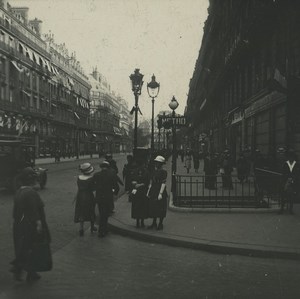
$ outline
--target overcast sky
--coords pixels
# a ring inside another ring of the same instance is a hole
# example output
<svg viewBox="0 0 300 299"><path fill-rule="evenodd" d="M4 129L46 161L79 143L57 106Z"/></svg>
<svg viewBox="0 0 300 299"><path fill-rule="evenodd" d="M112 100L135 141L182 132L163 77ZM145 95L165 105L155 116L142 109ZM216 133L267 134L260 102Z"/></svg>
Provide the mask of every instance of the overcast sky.
<svg viewBox="0 0 300 299"><path fill-rule="evenodd" d="M77 58L87 74L91 73L94 66L107 78L113 90L120 94L129 103L129 107L133 106L134 98L131 89L129 76L137 67L144 76L144 84L139 102L142 111L145 116L151 117L151 101L147 93L146 83L151 81L152 74L156 74L156 79L161 85L160 93L155 102L155 111L156 115L160 110L168 110L168 104L174 94L179 103L177 113L183 113L186 102L190 79L192 76L202 39L204 23L207 17L208 0L10 0L9 3L13 6L25 6L30 8L29 13L30 20L36 17L43 21L42 28L43 33L52 32L57 43L65 43L70 53L76 51Z"/></svg>

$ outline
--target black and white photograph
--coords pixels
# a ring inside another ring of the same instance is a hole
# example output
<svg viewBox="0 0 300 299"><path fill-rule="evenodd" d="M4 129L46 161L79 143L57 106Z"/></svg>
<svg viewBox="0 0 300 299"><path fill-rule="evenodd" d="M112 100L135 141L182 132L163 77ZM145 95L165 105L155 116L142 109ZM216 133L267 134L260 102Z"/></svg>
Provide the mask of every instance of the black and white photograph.
<svg viewBox="0 0 300 299"><path fill-rule="evenodd" d="M300 8L299 0L0 0L0 299L265 299L300 299Z"/></svg>

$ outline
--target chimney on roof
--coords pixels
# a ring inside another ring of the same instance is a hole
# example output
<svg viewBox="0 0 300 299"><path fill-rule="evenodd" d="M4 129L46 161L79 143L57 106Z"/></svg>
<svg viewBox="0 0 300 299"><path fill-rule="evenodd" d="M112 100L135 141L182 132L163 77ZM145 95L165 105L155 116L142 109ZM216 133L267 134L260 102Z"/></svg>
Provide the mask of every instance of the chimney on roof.
<svg viewBox="0 0 300 299"><path fill-rule="evenodd" d="M25 24L27 25L28 19L28 14L29 8L27 7L11 7L12 12L16 15L20 15L22 19L23 19Z"/></svg>
<svg viewBox="0 0 300 299"><path fill-rule="evenodd" d="M2 7L6 10L9 10L8 0L0 0L0 7Z"/></svg>
<svg viewBox="0 0 300 299"><path fill-rule="evenodd" d="M29 23L29 25L33 27L38 35L41 36L41 31L42 25L41 27L42 21L36 18L34 20L30 20Z"/></svg>
<svg viewBox="0 0 300 299"><path fill-rule="evenodd" d="M99 81L99 72L97 70L97 66L93 69L92 76L95 80Z"/></svg>

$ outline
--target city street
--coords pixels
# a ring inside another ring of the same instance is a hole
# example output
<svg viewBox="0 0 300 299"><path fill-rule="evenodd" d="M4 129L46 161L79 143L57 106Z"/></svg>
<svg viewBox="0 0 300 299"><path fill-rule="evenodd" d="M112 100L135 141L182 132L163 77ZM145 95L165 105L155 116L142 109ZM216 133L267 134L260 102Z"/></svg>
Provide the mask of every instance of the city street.
<svg viewBox="0 0 300 299"><path fill-rule="evenodd" d="M52 235L52 246L54 262L54 269L50 272L42 273L42 280L30 286L24 282L14 282L9 271L9 261L13 258L11 210L13 200L12 196L2 191L0 199L1 206L0 271L0 299L15 298L129 298L271 298L299 298L300 294L298 283L300 277L298 261L254 258L214 254L193 250L142 242L119 236L111 233L107 238L101 239L87 231L83 238L78 237L78 228L73 222L74 206L73 202L76 189L76 182L77 168L80 161L46 165L49 169L49 179L46 190L39 191L45 203L48 222ZM121 173L126 155L115 157ZM92 164L97 168L99 159L91 159Z"/></svg>

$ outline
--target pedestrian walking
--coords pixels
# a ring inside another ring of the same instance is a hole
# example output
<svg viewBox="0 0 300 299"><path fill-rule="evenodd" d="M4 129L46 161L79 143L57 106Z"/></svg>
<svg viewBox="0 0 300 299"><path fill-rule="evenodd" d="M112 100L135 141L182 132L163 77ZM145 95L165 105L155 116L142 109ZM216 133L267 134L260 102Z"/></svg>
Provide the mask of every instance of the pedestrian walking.
<svg viewBox="0 0 300 299"><path fill-rule="evenodd" d="M109 153L105 155L105 162L106 160L109 164L109 167L112 172L114 172L117 179L117 185L116 185L114 190L114 194L117 195L120 189L120 185L122 186L124 185L122 181L118 175L118 169L116 161L113 159L112 154ZM110 215L111 214L113 214L115 212L114 199L111 203Z"/></svg>
<svg viewBox="0 0 300 299"><path fill-rule="evenodd" d="M189 173L191 168L191 162L192 158L190 150L187 150L185 157L185 167L187 171L187 173Z"/></svg>
<svg viewBox="0 0 300 299"><path fill-rule="evenodd" d="M290 151L287 152L287 161L283 164L282 171L282 188L281 207L279 213L283 213L285 205L286 203L290 214L293 214L293 205L297 194L300 175L300 168L296 160L296 156L294 152L290 150Z"/></svg>
<svg viewBox="0 0 300 299"><path fill-rule="evenodd" d="M31 282L36 281L42 277L36 272L49 271L52 269L52 260L50 248L50 242L51 240L44 209L44 204L38 193L33 189L36 179L36 173L32 168L28 167L23 169L20 176L21 187L17 190L14 201L13 214L13 236L15 252L15 258L11 263L13 266L11 270L16 280L21 281L23 271L27 272L26 282Z"/></svg>
<svg viewBox="0 0 300 299"><path fill-rule="evenodd" d="M233 170L232 162L230 156L229 151L227 150L224 151L224 156L221 165L221 171L222 179L223 189L233 189L232 178L231 174Z"/></svg>
<svg viewBox="0 0 300 299"><path fill-rule="evenodd" d="M194 151L193 156L193 161L195 172L197 173L199 172L200 160L200 156L198 151L196 151L198 150Z"/></svg>
<svg viewBox="0 0 300 299"><path fill-rule="evenodd" d="M111 153L107 153L105 156L105 160L108 162L109 162L111 168L115 170L118 175L118 169L116 161L114 160L112 155Z"/></svg>
<svg viewBox="0 0 300 299"><path fill-rule="evenodd" d="M75 199L75 211L74 222L79 223L80 227L79 231L79 235L82 236L84 235L84 222L90 222L90 229L91 233L98 231L95 225L95 200L93 192L95 190L95 186L93 177L94 167L89 163L84 163L80 165L81 176L80 174L77 179L77 184L78 190Z"/></svg>
<svg viewBox="0 0 300 299"><path fill-rule="evenodd" d="M149 198L149 217L153 219L152 225L148 229L152 229L163 230L163 221L166 216L167 206L167 194L166 187L167 171L163 167L165 162L165 158L161 156L157 156L154 160L155 164L155 169L153 173L151 178L150 183L147 194ZM157 226L157 218L159 218L159 223Z"/></svg>
<svg viewBox="0 0 300 299"><path fill-rule="evenodd" d="M96 203L98 207L99 215L99 224L98 237L104 237L108 232L108 219L111 213L111 209L113 200L114 192L116 192L117 180L115 172L111 171L109 163L107 161L103 161L100 165L101 171L94 174L94 178L96 193Z"/></svg>
<svg viewBox="0 0 300 299"><path fill-rule="evenodd" d="M55 152L55 163L58 162L60 162L61 154L60 150L58 148Z"/></svg>
<svg viewBox="0 0 300 299"><path fill-rule="evenodd" d="M150 178L149 172L145 165L144 161L140 158L137 162L137 166L134 170L132 177L132 190L130 196L132 204L131 211L131 217L136 220L136 227L138 228L142 227L143 229L145 226L144 221L148 216L148 199L147 194Z"/></svg>

